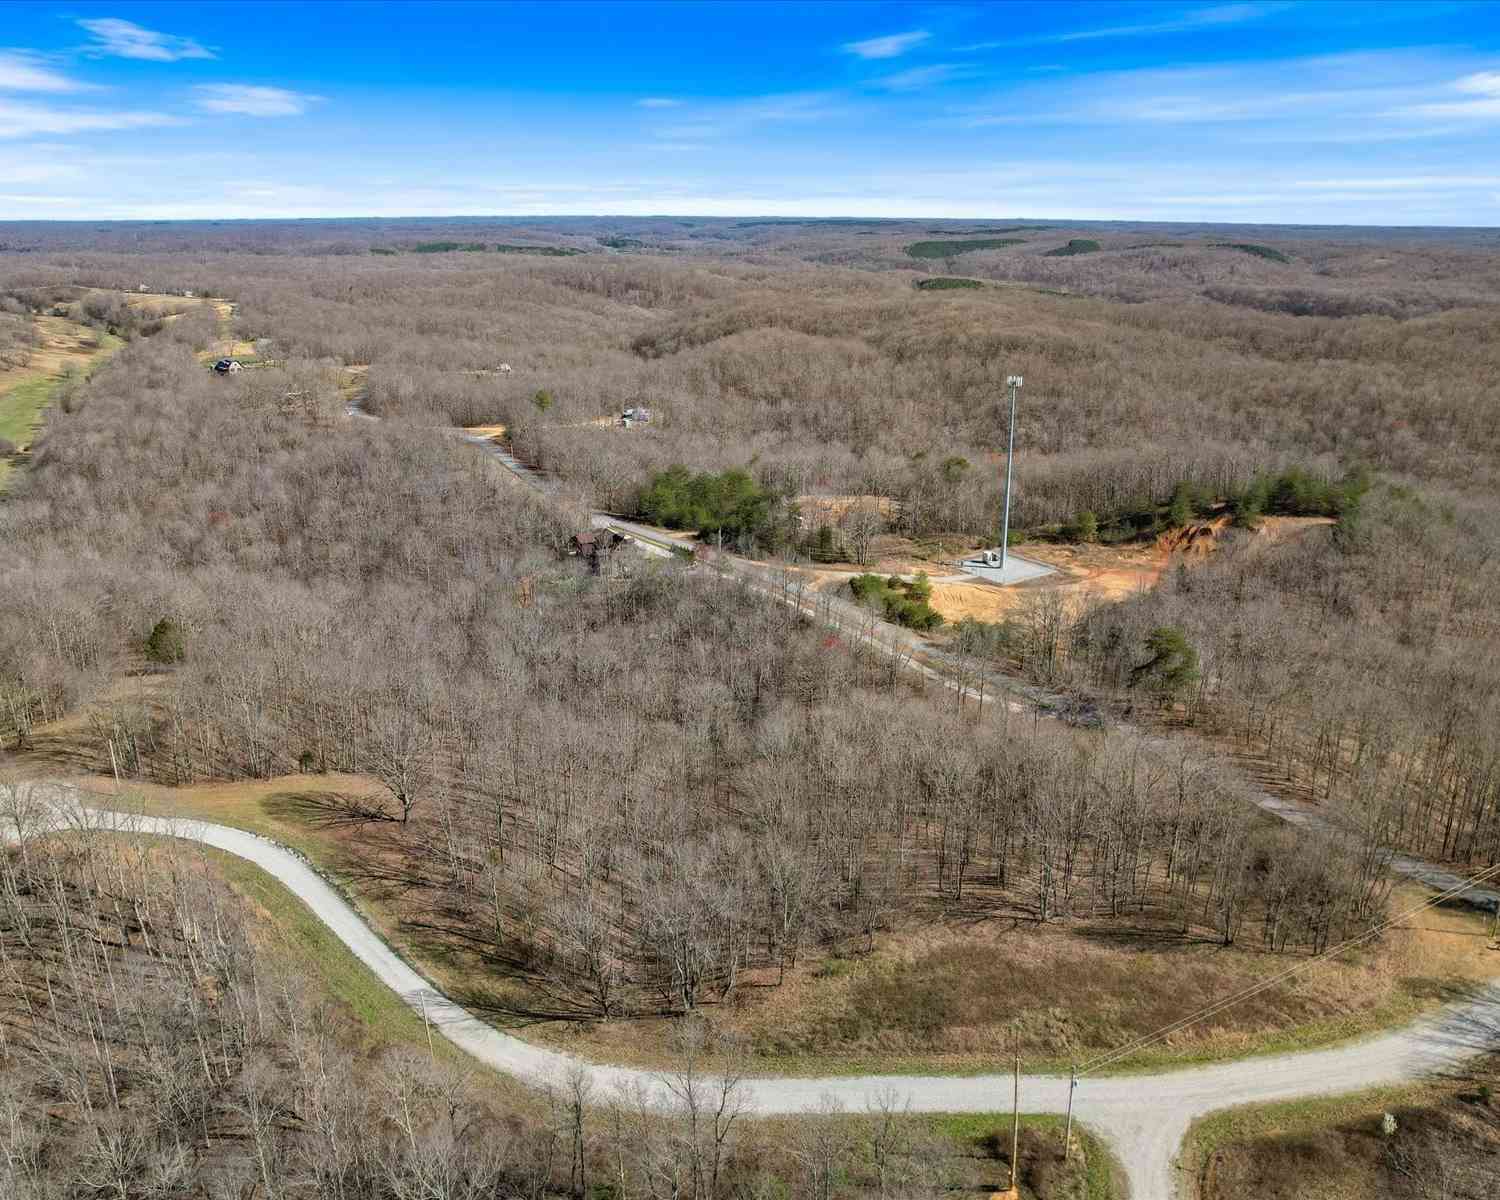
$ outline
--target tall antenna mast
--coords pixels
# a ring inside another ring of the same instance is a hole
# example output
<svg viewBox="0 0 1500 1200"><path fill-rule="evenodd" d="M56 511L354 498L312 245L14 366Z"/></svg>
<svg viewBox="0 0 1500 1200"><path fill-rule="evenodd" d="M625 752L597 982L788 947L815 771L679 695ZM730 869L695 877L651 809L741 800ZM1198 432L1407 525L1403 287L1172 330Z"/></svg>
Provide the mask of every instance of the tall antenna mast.
<svg viewBox="0 0 1500 1200"><path fill-rule="evenodd" d="M1000 566L1003 573L1007 564L1008 554L1008 539L1011 503L1014 435L1018 392L1024 382L1021 375L1010 375L1005 379L1009 392L1009 418L1006 465L1006 479L1001 546L1000 550L1001 556Z"/></svg>

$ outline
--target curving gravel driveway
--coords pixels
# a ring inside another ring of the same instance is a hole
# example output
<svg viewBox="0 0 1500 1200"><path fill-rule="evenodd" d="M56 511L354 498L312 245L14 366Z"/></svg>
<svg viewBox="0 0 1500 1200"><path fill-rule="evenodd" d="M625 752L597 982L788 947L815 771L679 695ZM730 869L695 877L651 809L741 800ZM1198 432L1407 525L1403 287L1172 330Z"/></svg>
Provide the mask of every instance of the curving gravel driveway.
<svg viewBox="0 0 1500 1200"><path fill-rule="evenodd" d="M1500 1043L1500 986L1497 982L1473 1000L1447 1008L1400 1031L1322 1051L1273 1056L1154 1074L1083 1079L1076 1094L1075 1115L1104 1138L1126 1170L1133 1200L1169 1200L1178 1195L1177 1151L1192 1120L1230 1106L1348 1092L1402 1082L1455 1068L1474 1055ZM667 1103L662 1079L649 1071L588 1063L499 1032L439 992L402 960L307 862L282 845L243 830L192 819L144 816L85 808L74 790L59 785L25 784L14 811L32 814L30 822L7 819L6 841L16 841L19 828L77 827L182 838L232 853L261 867L301 900L367 968L455 1044L486 1065L534 1084L559 1083L581 1065L601 1091L640 1087ZM880 1075L821 1078L764 1077L748 1080L749 1110L763 1114L798 1113L829 1099L858 1112L892 1091L918 1112L1002 1112L1009 1109L1012 1083L1009 1075L969 1076ZM1068 1079L1055 1076L1022 1076L1021 1107L1027 1113L1061 1113L1067 1108Z"/></svg>

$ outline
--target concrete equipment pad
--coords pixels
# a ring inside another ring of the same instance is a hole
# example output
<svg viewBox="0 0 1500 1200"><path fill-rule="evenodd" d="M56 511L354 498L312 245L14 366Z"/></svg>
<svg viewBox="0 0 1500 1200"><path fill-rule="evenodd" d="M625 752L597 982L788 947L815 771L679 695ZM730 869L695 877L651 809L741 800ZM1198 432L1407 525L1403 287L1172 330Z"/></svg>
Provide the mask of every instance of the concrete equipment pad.
<svg viewBox="0 0 1500 1200"><path fill-rule="evenodd" d="M985 581L1002 585L1013 585L1032 579L1055 573L1055 569L1045 564L1022 557L1012 552L1008 554L1005 568L986 565L977 560L966 560L959 564L963 572Z"/></svg>

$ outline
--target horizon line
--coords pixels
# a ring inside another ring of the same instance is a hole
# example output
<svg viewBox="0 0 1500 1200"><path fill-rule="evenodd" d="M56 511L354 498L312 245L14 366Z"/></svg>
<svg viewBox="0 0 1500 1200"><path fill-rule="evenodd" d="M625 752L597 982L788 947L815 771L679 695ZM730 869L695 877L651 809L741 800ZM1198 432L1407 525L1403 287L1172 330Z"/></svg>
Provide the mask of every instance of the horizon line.
<svg viewBox="0 0 1500 1200"><path fill-rule="evenodd" d="M1058 228L1092 225L1225 226L1268 227L1298 230L1343 229L1411 229L1485 231L1500 232L1500 224L1432 224L1389 222L1327 222L1165 217L1070 218L1053 216L983 216L970 214L942 216L859 216L835 213L799 216L753 212L713 215L693 212L636 214L599 212L579 213L521 214L461 213L417 213L398 215L347 214L314 216L194 217L72 217L64 218L12 217L0 215L0 224L58 226L102 223L116 225L245 224L280 222L284 223L461 220L536 222L571 220L625 221L690 220L705 222L732 222L752 220L778 224L799 224L834 221L851 224L904 224L935 221L990 222L1048 221Z"/></svg>

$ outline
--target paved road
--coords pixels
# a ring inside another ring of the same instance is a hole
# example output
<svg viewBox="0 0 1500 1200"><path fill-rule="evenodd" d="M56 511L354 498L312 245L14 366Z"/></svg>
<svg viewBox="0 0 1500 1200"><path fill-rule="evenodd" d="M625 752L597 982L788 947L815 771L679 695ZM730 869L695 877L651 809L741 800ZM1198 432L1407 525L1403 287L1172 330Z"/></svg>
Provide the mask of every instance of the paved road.
<svg viewBox="0 0 1500 1200"><path fill-rule="evenodd" d="M1401 1082L1452 1069L1500 1041L1500 984L1492 984L1479 997L1391 1034L1323 1051L1268 1057L1136 1077L1118 1076L1082 1080L1076 1096L1076 1118L1105 1138L1126 1169L1133 1200L1169 1200L1179 1194L1175 1158L1190 1122L1229 1106L1348 1092ZM249 832L203 821L111 812L84 807L80 793L54 783L23 784L14 811L34 814L21 828L28 831L62 826L175 837L208 845L255 863L296 895L375 976L451 1041L480 1062L532 1084L562 1083L572 1070L584 1069L602 1092L640 1087L664 1107L669 1103L661 1079L652 1072L588 1063L501 1033L441 993L398 956L309 864L286 847ZM917 1112L998 1112L1010 1107L1010 1076L924 1076L874 1075L824 1078L759 1077L747 1081L748 1109L759 1114L796 1114L831 1098L851 1111L861 1111L891 1092ZM1022 1076L1021 1107L1027 1113L1065 1112L1069 1080L1055 1076ZM5 813L6 841L16 841L16 823Z"/></svg>

